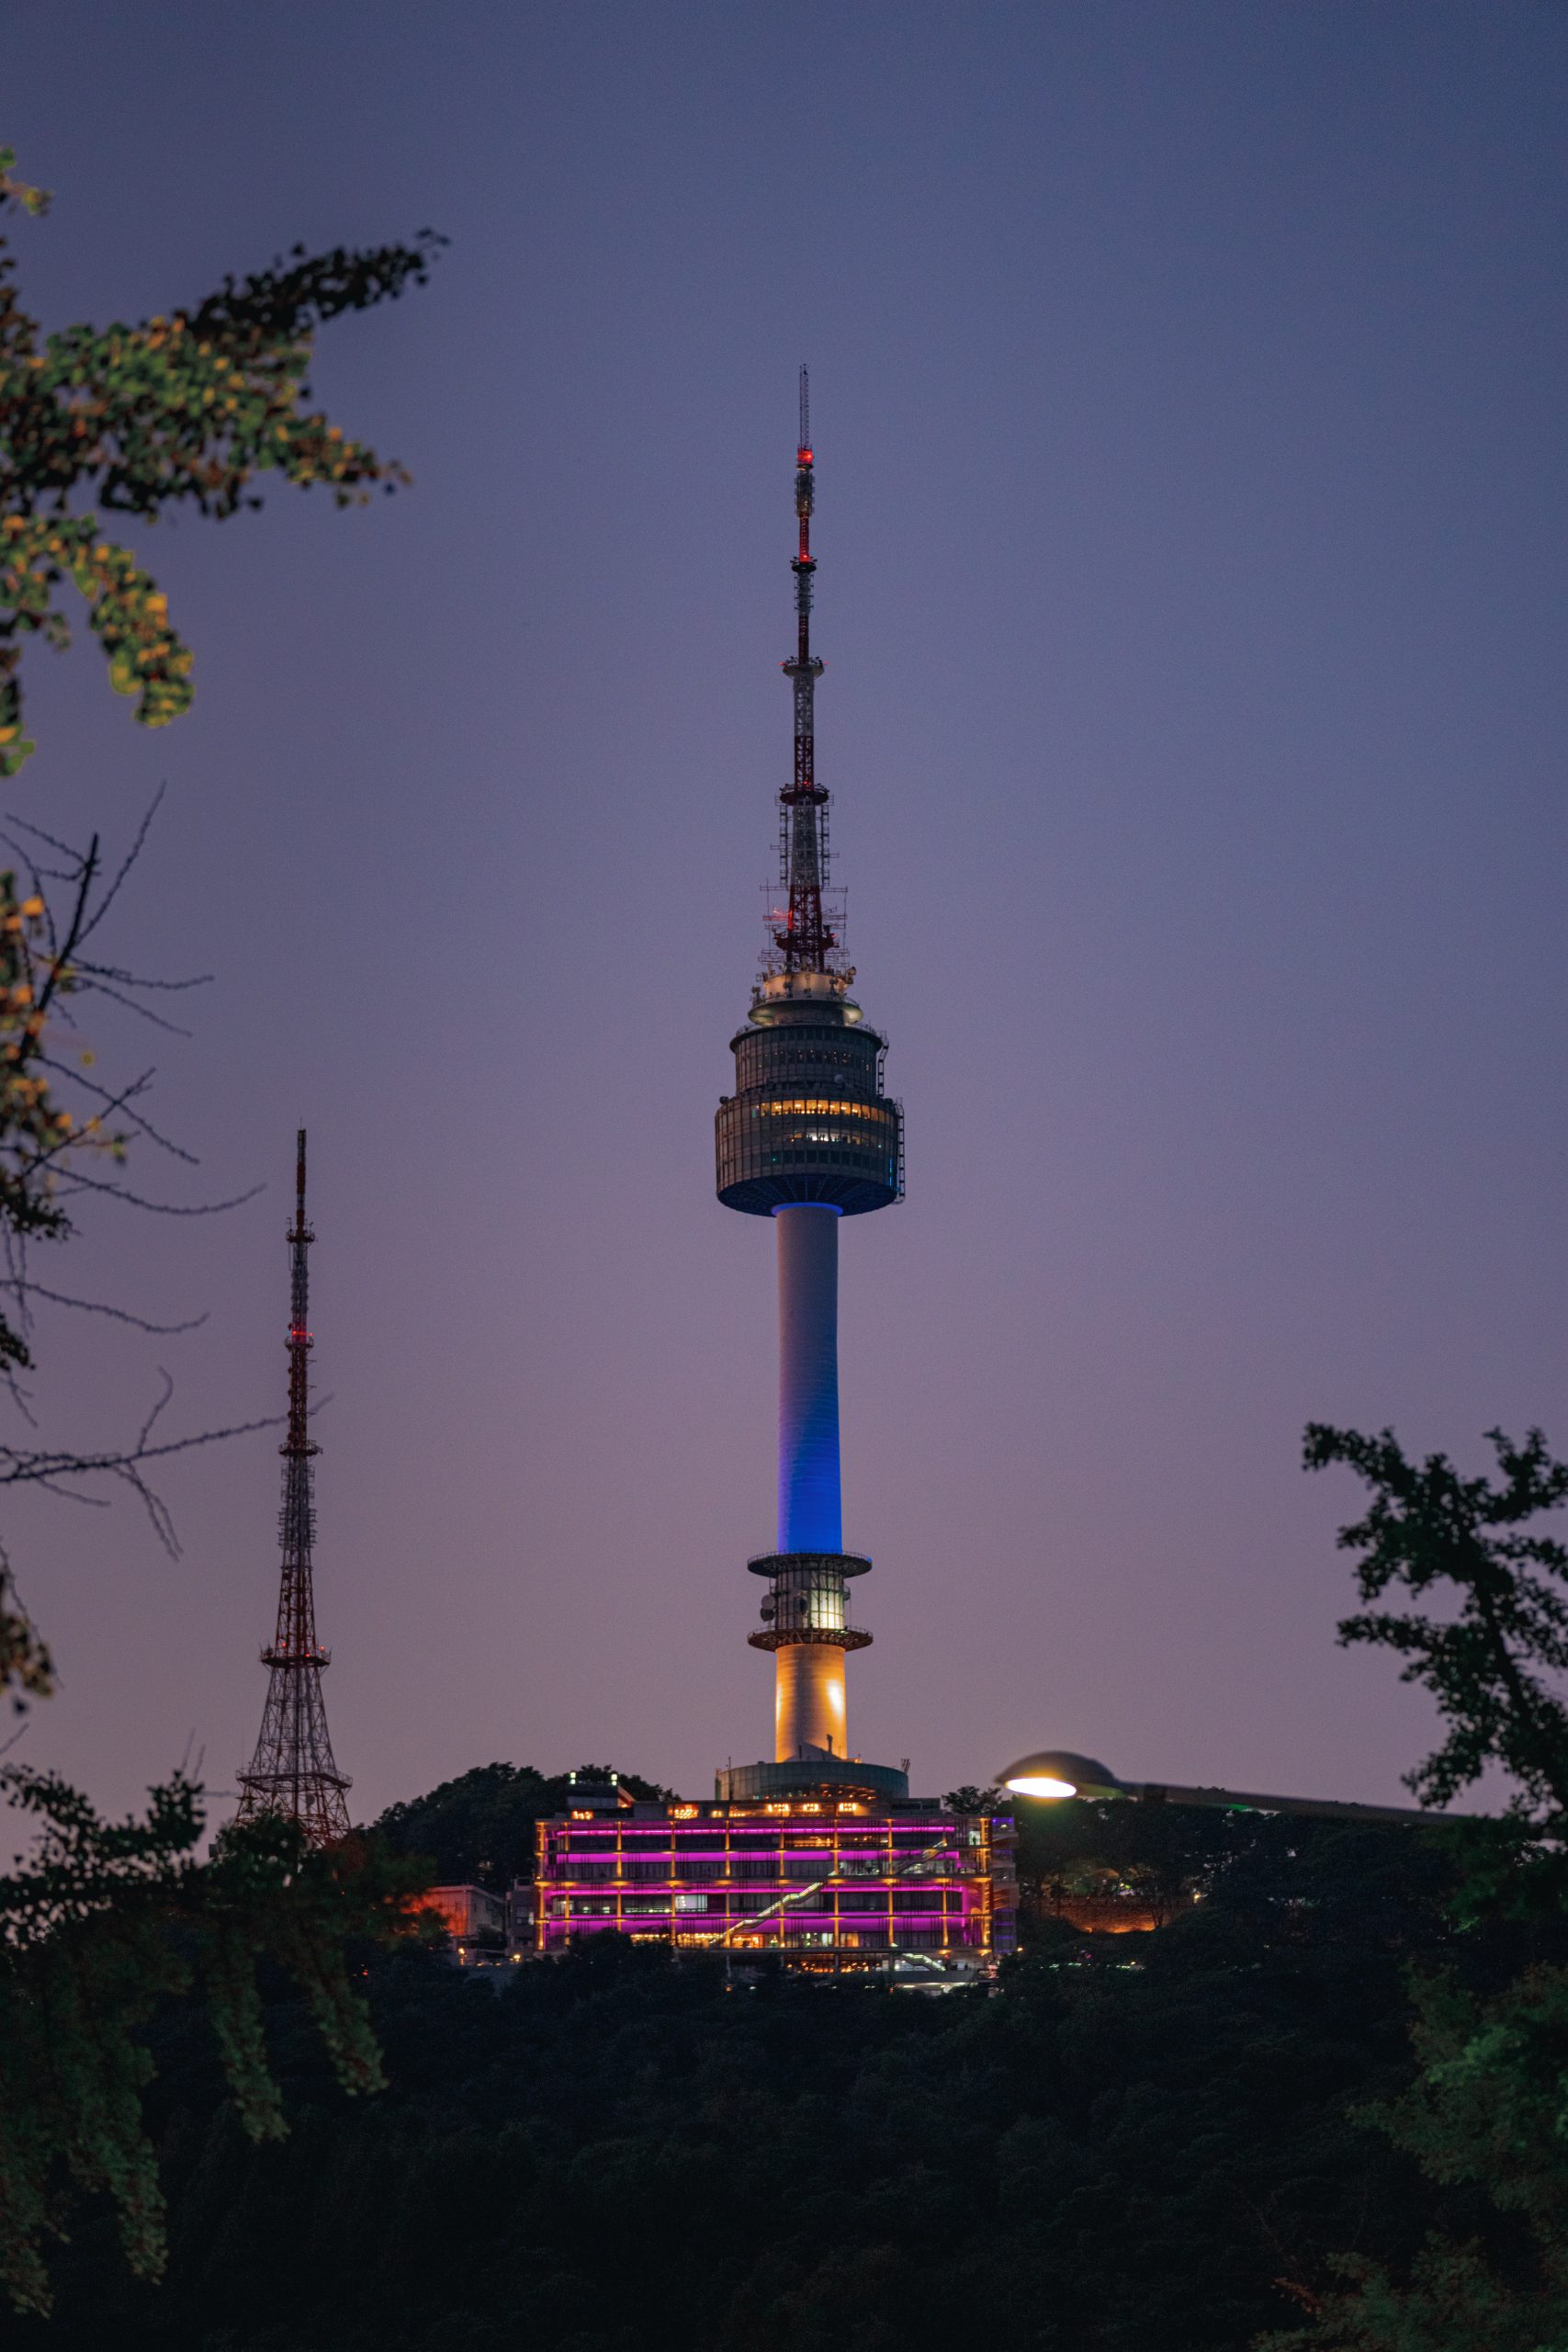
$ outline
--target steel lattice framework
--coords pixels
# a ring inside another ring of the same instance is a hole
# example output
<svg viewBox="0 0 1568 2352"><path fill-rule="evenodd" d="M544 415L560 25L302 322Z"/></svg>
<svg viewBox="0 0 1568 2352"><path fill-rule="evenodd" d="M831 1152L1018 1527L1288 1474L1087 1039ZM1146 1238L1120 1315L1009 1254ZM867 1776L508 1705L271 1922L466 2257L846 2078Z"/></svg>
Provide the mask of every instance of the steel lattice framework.
<svg viewBox="0 0 1568 2352"><path fill-rule="evenodd" d="M826 807L829 795L815 779L814 688L825 664L810 651L809 625L816 563L810 553L810 526L814 506L814 454L810 442L807 370L800 370L799 419L795 482L798 548L792 563L795 584L797 645L795 658L781 666L793 684L795 728L793 781L780 795L783 820L782 863L787 902L784 922L773 935L785 972L826 972L839 943L825 916L822 893L827 880Z"/></svg>
<svg viewBox="0 0 1568 2352"><path fill-rule="evenodd" d="M280 1517L281 1583L275 1639L260 1655L269 1670L269 1685L259 1737L252 1761L239 1775L243 1793L238 1815L242 1821L270 1814L295 1820L316 1845L345 1837L350 1827L346 1797L351 1782L336 1765L328 1731L321 1678L332 1655L316 1640L312 1558L315 1526L312 1462L318 1449L309 1433L309 1360L313 1342L309 1325L308 1250L315 1237L306 1222L306 1132L297 1134L297 1216L288 1236L291 1269L291 1307L288 1335L289 1386L288 1435L280 1450L285 1464Z"/></svg>

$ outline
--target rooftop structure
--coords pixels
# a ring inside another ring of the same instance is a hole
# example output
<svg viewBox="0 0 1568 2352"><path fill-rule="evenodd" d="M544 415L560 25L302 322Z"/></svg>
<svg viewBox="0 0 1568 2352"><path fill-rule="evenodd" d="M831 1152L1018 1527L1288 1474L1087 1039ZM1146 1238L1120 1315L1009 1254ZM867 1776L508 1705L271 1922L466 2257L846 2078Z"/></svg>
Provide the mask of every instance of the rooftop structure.
<svg viewBox="0 0 1568 2352"><path fill-rule="evenodd" d="M306 1131L297 1136L297 1215L288 1237L291 1269L291 1312L287 1344L289 1359L288 1435L279 1450L284 1459L283 1498L278 1524L282 1554L279 1602L273 1644L260 1654L270 1678L261 1729L252 1763L239 1773L243 1794L238 1818L243 1821L270 1813L295 1820L313 1844L326 1844L347 1834L350 1826L346 1800L350 1781L335 1765L326 1718L321 1678L332 1657L317 1641L313 1595L313 1459L318 1450L309 1432L309 1357L314 1342L309 1326L308 1250L315 1237L306 1222Z"/></svg>

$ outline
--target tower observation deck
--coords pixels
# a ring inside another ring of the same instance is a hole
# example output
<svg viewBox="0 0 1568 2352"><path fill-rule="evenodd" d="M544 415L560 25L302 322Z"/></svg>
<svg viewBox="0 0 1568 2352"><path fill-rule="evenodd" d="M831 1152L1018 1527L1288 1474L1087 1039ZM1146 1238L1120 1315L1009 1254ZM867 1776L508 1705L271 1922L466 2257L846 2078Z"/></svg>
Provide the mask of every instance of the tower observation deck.
<svg viewBox="0 0 1568 2352"><path fill-rule="evenodd" d="M782 903L770 918L768 944L746 1023L732 1039L737 1091L721 1101L716 1120L716 1192L727 1207L774 1220L780 1307L780 1406L776 1548L748 1565L769 1584L751 1644L775 1657L775 1762L730 1770L728 1795L784 1793L795 1786L856 1786L884 1796L908 1792L904 1774L852 1758L847 1739L844 1657L872 1639L850 1620L848 1587L872 1562L842 1548L837 1358L838 1243L840 1219L891 1205L903 1194L902 1109L884 1093L885 1037L863 1019L829 892L828 793L816 777L814 696L824 664L810 650L815 562L809 545L816 483L804 368L794 492L799 539L793 565L797 636L795 655L782 666L793 687L794 773L780 795Z"/></svg>

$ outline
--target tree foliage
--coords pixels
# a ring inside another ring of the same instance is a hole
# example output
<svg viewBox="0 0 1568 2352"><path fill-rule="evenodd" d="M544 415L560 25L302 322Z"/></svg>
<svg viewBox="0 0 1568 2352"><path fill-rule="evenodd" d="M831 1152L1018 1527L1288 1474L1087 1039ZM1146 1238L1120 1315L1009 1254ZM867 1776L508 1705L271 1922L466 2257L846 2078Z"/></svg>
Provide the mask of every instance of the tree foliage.
<svg viewBox="0 0 1568 2352"><path fill-rule="evenodd" d="M1279 2352L1554 2352L1568 2342L1568 1982L1559 1945L1568 1916L1568 1714L1555 1680L1568 1666L1568 1549L1535 1523L1568 1500L1568 1467L1553 1460L1539 1430L1519 1445L1491 1430L1498 1476L1465 1478L1443 1454L1413 1463L1389 1430L1374 1436L1313 1424L1306 1432L1306 1466L1350 1465L1371 1492L1366 1515L1341 1530L1341 1545L1357 1553L1360 1599L1374 1604L1396 1589L1427 1608L1363 1610L1341 1623L1341 1641L1385 1645L1404 1660L1404 1677L1430 1690L1448 1729L1443 1744L1407 1777L1422 1802L1442 1804L1495 1764L1513 1781L1512 1821L1455 1838L1450 1848L1464 1872L1451 1908L1473 1931L1515 1917L1556 1930L1557 1946L1472 1984L1453 1966L1418 1973L1413 1981L1415 2079L1397 2096L1371 2105L1363 2116L1443 2190L1468 2193L1461 2226L1433 2226L1403 2267L1341 2253L1323 2290L1303 2296L1315 2317L1312 2330L1269 2339Z"/></svg>
<svg viewBox="0 0 1568 2352"><path fill-rule="evenodd" d="M24 644L34 636L57 648L70 642L71 620L61 593L69 582L85 604L116 690L133 698L141 723L161 727L192 701L192 654L169 620L168 600L137 557L76 501L151 524L184 505L220 521L257 503L256 479L272 470L302 488L324 486L341 506L406 481L406 473L310 407L307 378L316 330L342 313L365 310L423 281L439 240L427 231L412 244L309 255L302 246L269 268L225 282L207 297L134 324L76 325L45 335L17 300L12 257L0 239L0 775L13 775L35 748L24 733L19 667ZM49 198L14 176L15 152L0 148L0 201L37 217Z"/></svg>
<svg viewBox="0 0 1568 2352"><path fill-rule="evenodd" d="M994 1785L982 1786L965 1783L945 1793L942 1801L943 1805L959 1812L976 1815L995 1813L999 1810L1010 1812L1010 1800L1003 1799L1001 1792Z"/></svg>
<svg viewBox="0 0 1568 2352"><path fill-rule="evenodd" d="M419 1875L374 1847L312 1851L296 1825L270 1817L227 1832L205 1864L195 1854L205 1819L200 1788L181 1773L152 1791L146 1817L110 1824L59 1777L11 1766L0 1770L0 1795L39 1826L31 1864L0 1881L0 2278L17 2310L42 2314L51 2307L46 2244L67 2236L68 2188L100 2196L113 2211L124 2256L138 2278L160 2278L166 2259L165 2214L155 2154L143 2126L142 2098L154 2071L144 2031L162 2003L197 1992L206 2008L240 2128L254 2141L282 2139L287 2131L280 2092L266 2050L257 1963L270 1958L293 1978L345 2095L380 2090L385 2079L362 1994L347 1973L349 1945L403 1933Z"/></svg>
<svg viewBox="0 0 1568 2352"><path fill-rule="evenodd" d="M570 1808L573 1774L542 1775L532 1767L496 1762L475 1768L415 1800L389 1806L374 1826L374 1834L394 1852L427 1860L433 1884L479 1884L499 1893L534 1874L535 1825L540 1819ZM675 1793L635 1774L618 1774L606 1766L580 1766L575 1776L581 1782L619 1782L634 1799L663 1803Z"/></svg>
<svg viewBox="0 0 1568 2352"><path fill-rule="evenodd" d="M1406 1660L1402 1677L1430 1690L1450 1732L1442 1746L1405 1777L1423 1804L1444 1805L1495 1762L1515 1782L1518 1801L1533 1814L1568 1819L1568 1709L1542 1675L1560 1675L1568 1665L1568 1546L1529 1524L1568 1501L1568 1465L1552 1459L1538 1429L1517 1446L1498 1429L1488 1432L1500 1476L1466 1478L1443 1453L1413 1463L1389 1430L1374 1436L1313 1423L1305 1434L1305 1463L1312 1469L1345 1463L1372 1492L1365 1516L1339 1531L1339 1545L1358 1553L1357 1577L1362 1600L1376 1603L1393 1589L1453 1607L1453 1614L1370 1608L1342 1621L1340 1641L1389 1646Z"/></svg>
<svg viewBox="0 0 1568 2352"><path fill-rule="evenodd" d="M164 2262L163 2196L141 2109L152 2066L143 2036L160 2004L194 1993L212 2029L240 2123L255 2139L279 2135L283 2110L264 2043L257 1960L280 1965L298 1984L344 2091L378 2088L380 2061L345 1960L350 1938L400 1933L404 1895L419 1876L387 1851L309 1853L294 1827L271 1820L228 1836L207 1862L197 1861L201 1792L180 1774L155 1792L145 1820L109 1826L63 1781L11 1769L0 1774L0 1796L36 1818L42 1840L32 1865L0 1881L0 2284L25 2312L48 2307L45 2248L82 2191L107 2202L133 2272L153 2278ZM73 591L139 721L161 726L190 705L192 661L154 579L103 518L127 514L148 526L183 508L220 521L258 502L255 484L268 472L349 504L408 477L310 407L306 373L318 327L423 281L437 241L426 233L412 245L291 256L160 317L45 334L20 305L8 241L0 238L0 775L13 775L34 748L23 730L20 663L29 643L68 644ZM33 827L0 883L0 1389L23 1411L33 1300L141 1319L114 1306L71 1297L36 1281L29 1252L71 1235L70 1202L82 1192L129 1193L112 1176L130 1136L158 1138L139 1105L149 1074L105 1088L72 1035L72 1001L92 988L133 1005L152 986L89 945L125 875L103 886L96 841L80 856ZM165 1441L155 1433L167 1386L128 1446L71 1451L0 1444L0 1485L109 1476L129 1482L167 1539L168 1521L144 1474L152 1458L232 1431ZM52 1664L0 1553L0 1685L17 1702L52 1690ZM49 199L16 175L14 152L0 148L0 210L38 219Z"/></svg>
<svg viewBox="0 0 1568 2352"><path fill-rule="evenodd" d="M287 2149L250 2143L228 2122L206 2041L180 2010L153 2028L160 2074L148 2100L170 2196L171 2266L155 2300L122 2280L105 2230L62 2251L57 2352L114 2342L120 2351L499 2352L518 2336L572 2352L704 2345L727 2352L947 2352L982 2323L1030 2352L1243 2352L1260 2328L1281 2325L1337 2246L1395 2269L1419 2245L1431 2198L1414 2161L1353 2120L1361 2102L1396 2097L1410 2075L1404 1968L1459 1942L1443 1904L1452 1870L1436 1834L1249 1817L1234 1818L1229 1860L1205 1901L1146 1937L1044 1936L987 1991L925 1997L869 1984L759 1976L600 1935L566 1958L479 1979L413 1952L373 1963L367 1991L390 2088L373 2102L347 2103L299 2034L301 2006L278 1986L267 2010L296 2129ZM1124 1805L1079 1820L1085 1838L1117 1814L1127 1867L1139 1863L1138 1829L1165 1835L1153 1811Z"/></svg>
<svg viewBox="0 0 1568 2352"><path fill-rule="evenodd" d="M303 488L324 485L340 505L407 481L406 473L310 407L307 372L318 328L423 284L440 240L426 232L412 244L291 256L140 324L73 325L46 335L19 300L9 238L0 237L0 775L13 775L34 748L24 733L19 666L29 641L69 642L68 584L82 597L118 690L134 697L140 721L159 726L189 707L192 655L169 621L166 599L135 554L113 537L96 510L152 523L185 507L220 521L258 502L256 482L269 471ZM80 856L38 833L33 841L61 863L0 872L0 1381L17 1403L17 1374L29 1368L28 1296L52 1297L28 1272L28 1248L69 1238L71 1193L107 1189L85 1170L96 1155L118 1162L130 1135L153 1133L135 1106L147 1077L110 1089L85 1076L91 1057L71 1049L71 1005L95 988L135 1003L149 982L89 953L87 942L116 896L124 872L102 889L97 841ZM139 1465L184 1442L152 1445L150 1420L133 1444L86 1453L0 1448L0 1485L80 1473L129 1479L167 1537L168 1529ZM18 1699L48 1694L52 1667L0 1552L0 1689ZM39 219L50 198L19 177L11 148L0 148L0 212ZM62 885L60 907L51 904L44 879Z"/></svg>
<svg viewBox="0 0 1568 2352"><path fill-rule="evenodd" d="M1415 2159L1433 2182L1476 2190L1464 2231L1431 2230L1402 2270L1359 2255L1330 2257L1336 2285L1312 2300L1315 2324L1306 2338L1299 2332L1269 2337L1267 2352L1554 2352L1568 2340L1568 2169L1562 2120L1568 2110L1568 1969L1535 1964L1499 1991L1482 1997L1450 1973L1417 1979L1413 2039L1420 2071L1400 2096L1369 2106L1362 2120Z"/></svg>

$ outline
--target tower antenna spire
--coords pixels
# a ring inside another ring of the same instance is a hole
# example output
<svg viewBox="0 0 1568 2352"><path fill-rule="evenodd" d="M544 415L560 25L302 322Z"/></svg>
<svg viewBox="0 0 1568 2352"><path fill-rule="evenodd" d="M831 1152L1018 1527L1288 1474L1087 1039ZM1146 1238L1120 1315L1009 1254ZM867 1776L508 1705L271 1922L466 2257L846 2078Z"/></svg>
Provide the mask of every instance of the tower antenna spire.
<svg viewBox="0 0 1568 2352"><path fill-rule="evenodd" d="M810 650L810 617L816 564L810 548L810 526L814 505L814 454L809 436L809 386L807 368L801 366L799 380L799 436L796 448L795 499L797 522L797 551L791 563L795 576L797 641L795 658L782 665L792 683L794 704L794 765L791 784L781 792L782 884L787 899L782 922L773 934L785 973L828 973L837 968L838 938L824 917L823 896L828 866L827 794L815 776L814 689L825 665Z"/></svg>
<svg viewBox="0 0 1568 2352"><path fill-rule="evenodd" d="M243 1821L271 1814L295 1820L313 1844L325 1845L349 1833L346 1798L350 1781L335 1766L320 1679L332 1656L317 1641L313 1600L313 1460L318 1449L309 1431L309 1355L314 1342L309 1326L308 1250L315 1238L306 1218L306 1130L297 1134L296 1219L288 1235L291 1268L288 1435L279 1450L285 1463L279 1531L282 1555L279 1600L274 1643L260 1655L270 1674L263 1721L253 1761L239 1774L243 1793L238 1818Z"/></svg>

